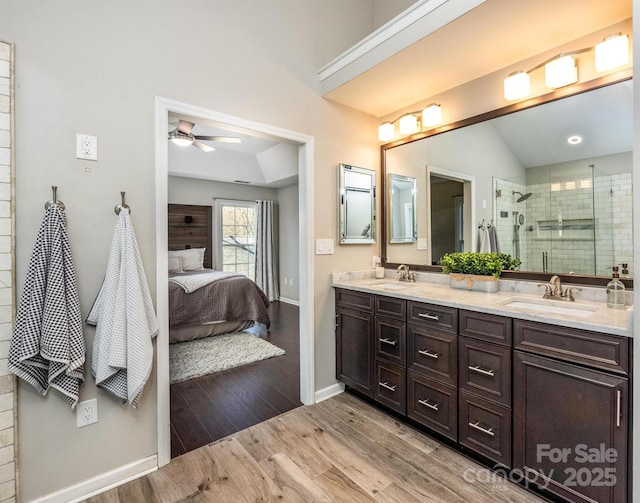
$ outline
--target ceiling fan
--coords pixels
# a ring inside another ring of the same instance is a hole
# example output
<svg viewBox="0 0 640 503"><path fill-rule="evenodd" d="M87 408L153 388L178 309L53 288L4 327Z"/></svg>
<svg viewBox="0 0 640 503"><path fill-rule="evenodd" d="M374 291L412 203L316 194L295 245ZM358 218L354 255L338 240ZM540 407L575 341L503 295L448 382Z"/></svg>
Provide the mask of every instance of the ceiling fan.
<svg viewBox="0 0 640 503"><path fill-rule="evenodd" d="M240 143L241 141L240 137L217 136L212 136L194 135L192 132L195 124L191 122L180 119L177 128L169 132L168 139L180 146L185 146L192 145L205 152L209 152L215 150L214 148L202 143L202 141L211 141L233 143Z"/></svg>

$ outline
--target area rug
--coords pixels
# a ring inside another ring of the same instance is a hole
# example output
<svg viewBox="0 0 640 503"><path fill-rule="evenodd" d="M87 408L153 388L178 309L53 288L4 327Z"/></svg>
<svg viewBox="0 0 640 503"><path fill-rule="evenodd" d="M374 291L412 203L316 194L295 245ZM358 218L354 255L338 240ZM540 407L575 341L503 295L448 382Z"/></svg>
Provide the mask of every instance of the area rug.
<svg viewBox="0 0 640 503"><path fill-rule="evenodd" d="M173 384L258 361L285 354L285 351L269 342L244 332L229 333L170 345L170 383Z"/></svg>

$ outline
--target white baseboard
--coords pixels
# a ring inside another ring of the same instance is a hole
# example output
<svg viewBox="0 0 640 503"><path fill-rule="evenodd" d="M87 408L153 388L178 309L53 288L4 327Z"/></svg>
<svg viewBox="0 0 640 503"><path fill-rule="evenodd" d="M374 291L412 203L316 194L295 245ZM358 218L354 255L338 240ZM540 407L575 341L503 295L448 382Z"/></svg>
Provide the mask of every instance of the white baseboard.
<svg viewBox="0 0 640 503"><path fill-rule="evenodd" d="M328 399L332 397L340 394L344 391L345 387L343 383L337 383L322 389L315 392L315 402L317 403Z"/></svg>
<svg viewBox="0 0 640 503"><path fill-rule="evenodd" d="M158 469L157 460L157 456L154 455L147 458L139 460L107 472L85 481L32 501L32 503L75 503L89 498L123 484L152 472Z"/></svg>
<svg viewBox="0 0 640 503"><path fill-rule="evenodd" d="M284 297L281 296L277 299L281 302L282 302L294 305L299 307L300 306L300 302L297 300L291 299Z"/></svg>

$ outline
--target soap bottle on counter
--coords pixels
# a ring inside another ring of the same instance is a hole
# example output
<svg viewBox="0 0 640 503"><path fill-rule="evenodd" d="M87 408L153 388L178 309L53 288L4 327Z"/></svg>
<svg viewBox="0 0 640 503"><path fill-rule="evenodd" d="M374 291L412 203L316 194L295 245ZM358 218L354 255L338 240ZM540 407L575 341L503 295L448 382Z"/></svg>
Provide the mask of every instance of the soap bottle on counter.
<svg viewBox="0 0 640 503"><path fill-rule="evenodd" d="M607 307L615 309L625 309L625 286L619 279L618 266L613 266L612 280L607 285L606 289Z"/></svg>

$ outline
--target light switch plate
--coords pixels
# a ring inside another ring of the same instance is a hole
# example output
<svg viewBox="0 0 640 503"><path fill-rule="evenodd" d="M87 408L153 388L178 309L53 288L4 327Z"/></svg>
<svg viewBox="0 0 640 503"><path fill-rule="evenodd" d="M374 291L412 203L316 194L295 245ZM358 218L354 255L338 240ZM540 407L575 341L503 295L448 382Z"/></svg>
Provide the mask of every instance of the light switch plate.
<svg viewBox="0 0 640 503"><path fill-rule="evenodd" d="M417 250L426 250L427 248L427 239L425 238L418 238L417 241Z"/></svg>
<svg viewBox="0 0 640 503"><path fill-rule="evenodd" d="M334 239L316 239L316 255L327 254L334 254Z"/></svg>

